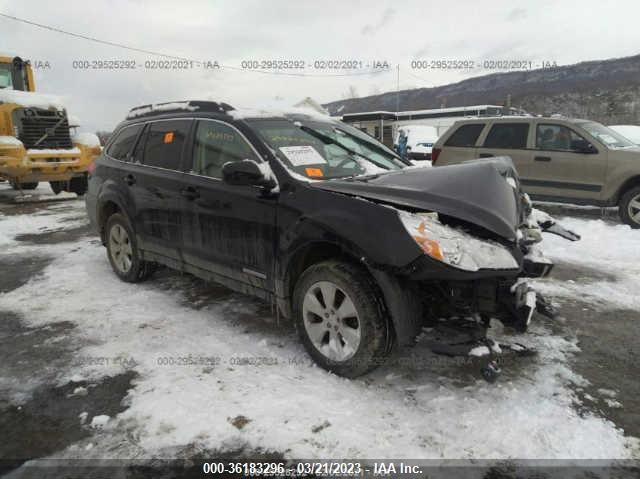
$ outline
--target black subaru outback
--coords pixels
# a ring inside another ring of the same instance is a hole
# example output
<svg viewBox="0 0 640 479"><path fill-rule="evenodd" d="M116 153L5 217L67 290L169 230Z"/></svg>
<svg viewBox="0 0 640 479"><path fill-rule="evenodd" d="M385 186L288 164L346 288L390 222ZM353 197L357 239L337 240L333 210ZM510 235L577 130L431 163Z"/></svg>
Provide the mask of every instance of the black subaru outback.
<svg viewBox="0 0 640 479"><path fill-rule="evenodd" d="M485 335L492 317L524 333L535 309L548 314L550 309L521 278L546 276L553 266L537 251L542 229L572 237L549 217L532 209L509 159L492 159L439 168L414 168L389 149L361 131L328 117L295 111L274 113L235 109L224 103L190 101L142 106L132 109L126 120L118 126L105 149L90 170L89 190L86 199L89 216L100 234L114 272L124 281L135 282L147 279L160 264L199 276L273 303L281 316L292 319L309 354L324 368L347 377L359 376L379 364L395 345L410 345L427 325L434 350L445 354L486 354L485 376L493 378L497 369L491 358L501 349Z"/></svg>

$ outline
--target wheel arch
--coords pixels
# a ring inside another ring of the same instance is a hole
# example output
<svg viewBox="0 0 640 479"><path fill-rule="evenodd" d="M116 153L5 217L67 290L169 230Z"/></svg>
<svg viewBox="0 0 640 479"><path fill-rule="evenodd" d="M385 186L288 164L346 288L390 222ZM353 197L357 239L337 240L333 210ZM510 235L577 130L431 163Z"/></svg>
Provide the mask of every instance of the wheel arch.
<svg viewBox="0 0 640 479"><path fill-rule="evenodd" d="M626 192L632 188L640 186L640 175L636 175L626 180L619 188L616 193L614 200L614 204L617 205L622 197Z"/></svg>

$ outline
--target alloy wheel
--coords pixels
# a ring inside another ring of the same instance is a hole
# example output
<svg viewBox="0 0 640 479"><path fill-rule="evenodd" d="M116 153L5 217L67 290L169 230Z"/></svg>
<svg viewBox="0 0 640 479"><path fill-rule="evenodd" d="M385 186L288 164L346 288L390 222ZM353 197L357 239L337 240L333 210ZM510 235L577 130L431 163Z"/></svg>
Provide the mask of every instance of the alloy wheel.
<svg viewBox="0 0 640 479"><path fill-rule="evenodd" d="M127 274L132 265L132 259L133 255L131 243L129 236L125 228L119 224L114 224L111 228L109 234L109 251L114 264L121 274Z"/></svg>
<svg viewBox="0 0 640 479"><path fill-rule="evenodd" d="M361 339L361 331L358 313L352 300L341 288L329 281L319 281L310 287L304 297L302 308L304 326L308 336L315 348L326 357L331 360L340 362L348 360L357 352Z"/></svg>
<svg viewBox="0 0 640 479"><path fill-rule="evenodd" d="M633 198L629 201L628 206L628 212L629 216L635 223L640 224L640 193Z"/></svg>

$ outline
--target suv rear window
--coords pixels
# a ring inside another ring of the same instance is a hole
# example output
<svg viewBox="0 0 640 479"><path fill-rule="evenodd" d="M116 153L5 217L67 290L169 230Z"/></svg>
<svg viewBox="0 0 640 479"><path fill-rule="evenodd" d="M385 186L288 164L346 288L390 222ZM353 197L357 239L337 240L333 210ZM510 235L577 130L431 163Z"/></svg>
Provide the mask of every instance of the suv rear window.
<svg viewBox="0 0 640 479"><path fill-rule="evenodd" d="M159 121L151 123L148 131L143 160L143 164L168 169L179 170L183 147L190 128L191 120L170 120L168 121Z"/></svg>
<svg viewBox="0 0 640 479"><path fill-rule="evenodd" d="M107 153L111 157L122 161L126 161L138 135L144 124L139 124L126 127L122 129L109 147Z"/></svg>
<svg viewBox="0 0 640 479"><path fill-rule="evenodd" d="M445 143L444 146L461 147L468 147L475 146L477 140L485 125L480 123L481 124L467 124L460 127L453 133Z"/></svg>
<svg viewBox="0 0 640 479"><path fill-rule="evenodd" d="M493 125L487 137L483 146L487 148L521 149L526 148L529 129L529 123L498 123Z"/></svg>

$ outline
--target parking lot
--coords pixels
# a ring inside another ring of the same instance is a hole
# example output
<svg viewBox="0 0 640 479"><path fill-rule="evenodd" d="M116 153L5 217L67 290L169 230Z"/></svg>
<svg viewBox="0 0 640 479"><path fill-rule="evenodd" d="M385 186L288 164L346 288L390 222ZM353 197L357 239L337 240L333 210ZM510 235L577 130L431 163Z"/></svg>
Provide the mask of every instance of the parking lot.
<svg viewBox="0 0 640 479"><path fill-rule="evenodd" d="M540 206L583 237L575 244L545 234L544 250L557 266L549 279L536 281L536 289L554 302L561 314L557 321L536 316L528 335L513 337L496 326L492 336L506 342L515 340L537 350L534 356L505 356L502 375L496 384L484 383L474 363L433 355L421 344L394 353L387 365L355 381L329 374L311 363L290 325L276 322L269 305L187 275L161 269L150 281L135 285L122 282L112 273L103 247L88 225L83 201L68 193L55 198L45 186L38 187L27 201L16 201L16 192L0 182L0 335L5 346L0 351L0 428L4 433L0 457L16 459L14 468L27 459L44 457L101 458L191 457L209 451L235 456L252 453L266 457L439 458L630 458L639 456L640 412L637 353L640 330L640 234L619 222L615 211L548 204Z"/></svg>

